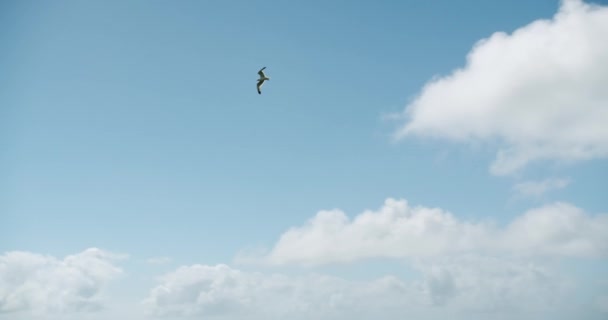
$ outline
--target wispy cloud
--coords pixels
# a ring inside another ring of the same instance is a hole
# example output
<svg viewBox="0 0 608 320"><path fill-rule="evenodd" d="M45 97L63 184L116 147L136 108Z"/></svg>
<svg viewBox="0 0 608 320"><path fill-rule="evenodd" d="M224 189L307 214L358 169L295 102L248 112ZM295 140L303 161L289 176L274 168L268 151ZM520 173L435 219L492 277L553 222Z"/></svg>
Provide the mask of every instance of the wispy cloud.
<svg viewBox="0 0 608 320"><path fill-rule="evenodd" d="M513 187L514 191L523 196L534 197L539 197L545 194L550 191L562 189L566 187L571 183L569 179L554 179L547 179L539 181L528 181L522 182L517 184Z"/></svg>

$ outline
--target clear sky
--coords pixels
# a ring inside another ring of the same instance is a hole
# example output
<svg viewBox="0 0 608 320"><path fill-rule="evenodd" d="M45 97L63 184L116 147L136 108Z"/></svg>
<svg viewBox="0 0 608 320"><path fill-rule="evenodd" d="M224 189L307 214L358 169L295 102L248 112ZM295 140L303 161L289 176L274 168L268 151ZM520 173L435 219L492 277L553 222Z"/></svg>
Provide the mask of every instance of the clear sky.
<svg viewBox="0 0 608 320"><path fill-rule="evenodd" d="M245 319L243 313L272 319L295 315L326 319L403 318L436 319L453 312L467 319L549 318L548 305L580 299L561 314L602 318L608 311L608 162L608 95L599 84L608 79L608 1L593 1L591 8L577 0L561 1L147 1L2 1L0 14L0 319L52 318L145 319L149 317ZM307 293L279 304L277 288ZM268 80L259 96L255 87L258 70L265 66ZM487 309L476 298L491 296ZM391 290L402 285L402 301Z"/></svg>

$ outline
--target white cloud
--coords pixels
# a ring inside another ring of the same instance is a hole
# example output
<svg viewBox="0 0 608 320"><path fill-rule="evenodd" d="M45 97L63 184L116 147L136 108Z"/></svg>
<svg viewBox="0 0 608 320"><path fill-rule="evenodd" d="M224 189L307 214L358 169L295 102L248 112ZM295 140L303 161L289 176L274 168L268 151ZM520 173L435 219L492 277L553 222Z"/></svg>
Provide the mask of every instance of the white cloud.
<svg viewBox="0 0 608 320"><path fill-rule="evenodd" d="M570 182L568 179L546 179L541 181L527 181L519 183L514 186L514 190L518 193L524 196L537 197L541 196L550 191L555 190L562 189L568 186Z"/></svg>
<svg viewBox="0 0 608 320"><path fill-rule="evenodd" d="M606 256L608 252L608 214L592 216L585 214L583 210L566 203L557 203L531 210L514 220L503 233L504 242L503 246L517 253L523 253L535 255L555 255L589 257Z"/></svg>
<svg viewBox="0 0 608 320"><path fill-rule="evenodd" d="M544 308L552 308L572 290L570 283L549 268L532 262L520 259L509 259L475 255L459 255L461 256L433 259L416 265L424 276L424 291L433 304L453 306L464 313L476 312L527 311L540 311Z"/></svg>
<svg viewBox="0 0 608 320"><path fill-rule="evenodd" d="M414 135L448 139L463 142L483 141L500 146L490 172L500 175L512 173L535 161L552 160L571 162L608 156L608 91L605 87L608 78L608 7L587 4L577 0L564 1L558 13L550 20L538 20L509 34L498 32L476 44L467 57L466 65L447 76L430 81L422 90L416 99L407 106L404 115L408 119L397 133L398 138Z"/></svg>
<svg viewBox="0 0 608 320"><path fill-rule="evenodd" d="M144 304L153 315L169 318L188 317L235 319L277 319L287 317L291 319L402 319L406 317L421 319L449 318L454 319L507 319L515 316L519 319L533 319L540 314L546 315L557 308L561 311L566 310L558 304L571 292L566 281L545 268L528 262L472 256L431 262L418 262L417 267L423 276L420 280L405 281L393 276L386 276L368 281L353 281L335 277L315 274L289 276L285 275L244 272L225 265L208 266L204 265L184 266L162 277L158 286L152 289Z"/></svg>
<svg viewBox="0 0 608 320"><path fill-rule="evenodd" d="M303 226L291 228L282 235L272 249L265 253L242 253L236 256L236 262L278 265L296 264L310 266L332 263L349 262L362 259L383 257L392 258L427 257L464 253L499 253L519 255L550 255L579 257L592 256L604 256L608 254L608 215L603 214L592 216L569 204L557 203L531 210L513 220L510 224L501 228L490 222L470 222L458 220L450 213L437 208L413 207L404 200L397 200L388 198L378 211L365 211L351 220L341 210L321 211Z"/></svg>
<svg viewBox="0 0 608 320"><path fill-rule="evenodd" d="M288 317L306 318L310 317L319 318L339 311L348 312L346 307L357 306L353 301L359 295L369 294L378 287L383 287L381 291L392 286L398 288L403 284L393 278L380 280L359 286L342 279L318 275L311 275L300 277L290 277L278 274L268 275L240 271L225 265L208 266L204 265L182 266L175 271L162 277L160 285L152 289L148 297L144 302L151 314L164 317L193 316L209 317L218 316L231 316L236 318L246 315L248 319ZM379 298L394 298L385 296Z"/></svg>
<svg viewBox="0 0 608 320"><path fill-rule="evenodd" d="M0 313L23 312L29 312L34 315L41 315L51 313L67 313L79 311L92 311L102 308L102 302L100 294L106 282L114 278L123 271L111 263L113 259L119 258L119 256L94 248L90 248L80 253L68 256L61 260L54 257L27 252L17 251L7 252L0 256Z"/></svg>

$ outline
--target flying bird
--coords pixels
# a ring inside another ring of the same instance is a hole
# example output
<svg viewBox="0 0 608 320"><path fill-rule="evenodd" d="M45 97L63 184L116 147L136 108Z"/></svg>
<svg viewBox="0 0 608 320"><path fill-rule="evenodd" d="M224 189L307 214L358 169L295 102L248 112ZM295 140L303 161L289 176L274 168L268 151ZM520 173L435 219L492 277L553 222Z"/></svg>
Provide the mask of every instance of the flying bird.
<svg viewBox="0 0 608 320"><path fill-rule="evenodd" d="M258 71L258 73L260 77L258 80L257 85L257 90L260 95L261 93L261 88L265 80L270 80L270 78L265 75L263 71L266 67L264 67Z"/></svg>

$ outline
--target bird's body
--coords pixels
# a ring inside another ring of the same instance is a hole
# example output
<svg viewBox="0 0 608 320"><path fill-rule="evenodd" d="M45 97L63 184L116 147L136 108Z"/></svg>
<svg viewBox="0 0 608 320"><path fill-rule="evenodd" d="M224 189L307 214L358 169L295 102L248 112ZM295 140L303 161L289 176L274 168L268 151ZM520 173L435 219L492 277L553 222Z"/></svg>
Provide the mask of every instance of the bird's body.
<svg viewBox="0 0 608 320"><path fill-rule="evenodd" d="M257 85L257 90L260 95L261 93L261 88L264 82L264 81L269 80L271 79L265 75L263 71L266 67L264 67L258 71L258 73L260 77L258 80Z"/></svg>

